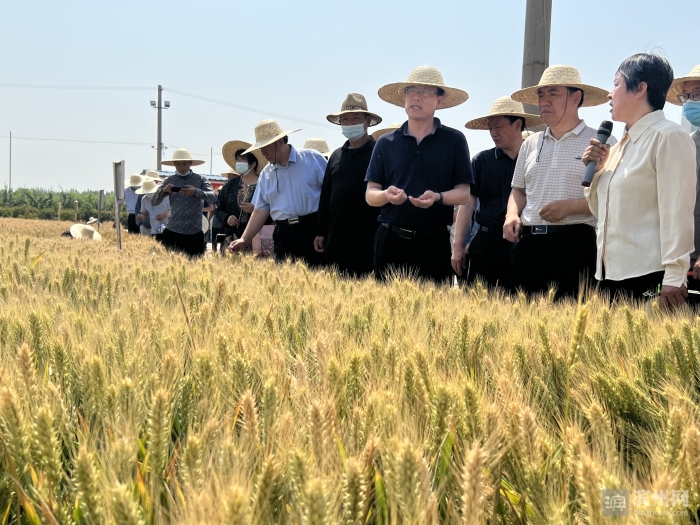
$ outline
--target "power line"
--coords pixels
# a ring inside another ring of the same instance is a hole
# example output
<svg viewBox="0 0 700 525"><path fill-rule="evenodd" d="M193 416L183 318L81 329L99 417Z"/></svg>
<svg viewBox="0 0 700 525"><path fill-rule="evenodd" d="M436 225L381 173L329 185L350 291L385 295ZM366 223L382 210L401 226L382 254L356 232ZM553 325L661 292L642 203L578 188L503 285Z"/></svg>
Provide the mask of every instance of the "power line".
<svg viewBox="0 0 700 525"><path fill-rule="evenodd" d="M46 141L61 142L68 142L92 144L104 144L127 145L152 146L152 143L140 142L130 142L108 141L83 140L77 139L46 138L28 137L22 137L12 135L12 140ZM11 137L2 135L0 138L9 138Z"/></svg>
<svg viewBox="0 0 700 525"><path fill-rule="evenodd" d="M0 84L0 87L11 88L38 89L53 89L76 90L95 90L134 91L141 91L145 90L152 91L153 87L131 87L109 86L67 86L45 85L14 84L13 84Z"/></svg>
<svg viewBox="0 0 700 525"><path fill-rule="evenodd" d="M200 100L216 104L256 113L264 115L276 117L320 127L331 129L337 129L337 127L325 124L320 124L317 122L275 113L238 105L201 96L187 93L168 88L164 88L165 91Z"/></svg>

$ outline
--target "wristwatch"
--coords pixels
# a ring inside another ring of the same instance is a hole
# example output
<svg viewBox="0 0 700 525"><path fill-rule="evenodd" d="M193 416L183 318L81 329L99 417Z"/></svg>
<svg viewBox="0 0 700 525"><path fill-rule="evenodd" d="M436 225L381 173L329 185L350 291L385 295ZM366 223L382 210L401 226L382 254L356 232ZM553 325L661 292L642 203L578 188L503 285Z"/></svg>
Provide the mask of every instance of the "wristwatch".
<svg viewBox="0 0 700 525"><path fill-rule="evenodd" d="M441 191L439 194L439 198L437 202L438 204L443 205L444 203L443 194Z"/></svg>

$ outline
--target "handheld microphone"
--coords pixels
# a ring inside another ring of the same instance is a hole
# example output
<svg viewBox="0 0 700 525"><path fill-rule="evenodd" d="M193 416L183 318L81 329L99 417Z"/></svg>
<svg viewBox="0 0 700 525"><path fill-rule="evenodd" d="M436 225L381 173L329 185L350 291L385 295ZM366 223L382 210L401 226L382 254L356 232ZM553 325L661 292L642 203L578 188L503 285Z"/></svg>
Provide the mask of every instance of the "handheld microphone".
<svg viewBox="0 0 700 525"><path fill-rule="evenodd" d="M610 136L613 128L613 123L607 120L602 122L597 132L597 139L603 144L605 144ZM595 173L597 170L597 161L590 161L587 166L584 178L581 185L585 187L590 187Z"/></svg>

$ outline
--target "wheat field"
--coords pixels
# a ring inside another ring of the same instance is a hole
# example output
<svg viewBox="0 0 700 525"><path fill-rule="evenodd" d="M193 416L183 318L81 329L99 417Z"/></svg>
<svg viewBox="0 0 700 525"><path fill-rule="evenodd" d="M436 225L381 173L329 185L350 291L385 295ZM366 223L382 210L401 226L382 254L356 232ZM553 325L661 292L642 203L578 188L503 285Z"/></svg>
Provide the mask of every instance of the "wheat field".
<svg viewBox="0 0 700 525"><path fill-rule="evenodd" d="M196 263L167 253L149 238L126 236L122 252L116 250L113 230L106 224L102 244L58 237L70 224L0 218L0 524L413 524L510 524L691 523L690 510L700 506L700 321L688 309L668 315L651 306L620 305L614 308L594 294L577 303L552 304L551 295L533 299L490 295L482 286L461 290L398 278L386 285L342 279L332 272L244 257L211 255ZM628 517L605 518L603 489L627 489L637 500Z"/></svg>

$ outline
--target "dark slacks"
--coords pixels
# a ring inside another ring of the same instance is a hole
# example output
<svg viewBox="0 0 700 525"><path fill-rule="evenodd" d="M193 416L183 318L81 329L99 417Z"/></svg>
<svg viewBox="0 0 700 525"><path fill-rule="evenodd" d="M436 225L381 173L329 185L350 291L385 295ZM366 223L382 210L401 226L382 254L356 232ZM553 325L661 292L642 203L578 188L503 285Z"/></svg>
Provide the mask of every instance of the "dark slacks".
<svg viewBox="0 0 700 525"><path fill-rule="evenodd" d="M310 267L317 267L323 264L323 254L315 251L313 243L316 236L316 220L317 214L314 213L301 218L299 223L291 224L281 221L277 221L273 235L275 257L276 263L282 263L288 259L297 260L302 260Z"/></svg>
<svg viewBox="0 0 700 525"><path fill-rule="evenodd" d="M374 264L375 278L379 281L384 281L397 271L421 278L429 279L437 283L443 283L451 278L452 272L450 261L451 253L449 232L447 228L429 232L417 232L413 238L406 238L382 224L377 230L375 235L374 252Z"/></svg>
<svg viewBox="0 0 700 525"><path fill-rule="evenodd" d="M127 229L128 233L139 234L140 234L140 227L137 225L136 220L136 214L130 213L129 215L128 213L127 225Z"/></svg>
<svg viewBox="0 0 700 525"><path fill-rule="evenodd" d="M641 300L646 300L656 297L662 284L665 273L663 270L642 276L616 281L606 279L599 282L600 290L608 292L610 296L611 301L618 299Z"/></svg>
<svg viewBox="0 0 700 525"><path fill-rule="evenodd" d="M336 266L340 272L353 277L363 277L369 275L374 269L374 241L376 233L376 226L371 229L364 231L349 233L338 233L330 232L327 238L325 248L326 264Z"/></svg>
<svg viewBox="0 0 700 525"><path fill-rule="evenodd" d="M470 258L469 262L467 282L472 283L479 277L485 281L488 286L493 287L499 286L505 289L509 289L511 280L511 261L513 244L502 237L502 232L491 233L479 230L469 247Z"/></svg>
<svg viewBox="0 0 700 525"><path fill-rule="evenodd" d="M530 233L526 228L521 240L513 247L513 260L511 285L513 289L520 289L529 294L545 292L552 286L556 287L555 298L577 297L580 283L589 284L595 273L596 257L596 236L594 228L587 225L580 224L568 226L554 232L537 235Z"/></svg>
<svg viewBox="0 0 700 525"><path fill-rule="evenodd" d="M162 234L162 242L165 248L169 250L184 253L192 258L201 256L205 253L204 236L204 232L200 232L193 234L182 234L174 232L166 228Z"/></svg>

